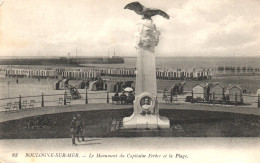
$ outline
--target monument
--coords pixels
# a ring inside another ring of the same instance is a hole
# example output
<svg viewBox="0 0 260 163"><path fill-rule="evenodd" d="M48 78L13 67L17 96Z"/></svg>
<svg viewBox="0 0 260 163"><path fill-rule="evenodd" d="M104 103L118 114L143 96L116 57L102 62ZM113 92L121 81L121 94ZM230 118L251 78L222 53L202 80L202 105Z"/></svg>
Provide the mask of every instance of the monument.
<svg viewBox="0 0 260 163"><path fill-rule="evenodd" d="M157 98L156 70L155 59L155 46L157 46L159 42L159 38L160 32L156 28L151 17L158 14L166 18L170 18L167 14L160 10L156 9L152 9L146 8L136 1L127 5L124 9L129 9L133 10L138 14L143 16L141 21L136 25L136 31L134 35L134 45L136 49L137 58L136 69L137 67L136 82L135 98L134 107L134 111L132 115L123 119L123 129L132 129L134 128L139 129L151 129L166 128L170 128L170 123L168 118L159 116L159 110Z"/></svg>

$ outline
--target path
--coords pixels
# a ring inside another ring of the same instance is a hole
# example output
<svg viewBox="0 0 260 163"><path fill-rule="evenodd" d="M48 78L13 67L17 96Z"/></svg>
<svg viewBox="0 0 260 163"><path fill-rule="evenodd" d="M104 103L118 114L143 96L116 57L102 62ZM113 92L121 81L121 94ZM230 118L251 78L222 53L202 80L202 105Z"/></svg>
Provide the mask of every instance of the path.
<svg viewBox="0 0 260 163"><path fill-rule="evenodd" d="M61 107L55 106L46 107L40 108L42 107L31 109L25 109L7 112L0 112L0 122L3 122L32 116L39 115L48 114L52 114L66 112L84 111L99 110L121 109L129 109L133 107L132 105L126 105L106 104L84 104L84 105L62 106ZM208 111L225 112L238 113L243 114L247 114L260 115L260 108L249 107L231 106L224 106L204 105L192 104L188 103L176 104L168 104L162 103L164 104L159 104L160 109L170 109L191 110L197 110Z"/></svg>

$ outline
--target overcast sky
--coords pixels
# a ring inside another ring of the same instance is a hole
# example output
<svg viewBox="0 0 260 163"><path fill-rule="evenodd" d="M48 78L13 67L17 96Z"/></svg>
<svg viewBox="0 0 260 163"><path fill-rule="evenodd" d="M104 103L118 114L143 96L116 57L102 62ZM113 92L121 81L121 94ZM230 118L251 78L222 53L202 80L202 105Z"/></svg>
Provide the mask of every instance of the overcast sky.
<svg viewBox="0 0 260 163"><path fill-rule="evenodd" d="M79 56L101 55L106 56L109 52L111 56L115 48L117 55L126 56L135 56L135 50L132 44L132 38L136 23L140 20L140 16L134 13L134 11L123 9L125 5L133 1L119 0L11 0L5 0L0 7L0 56L66 56L69 51L71 56L75 56L76 48ZM158 28L161 33L159 46L156 49L156 53L160 56L260 56L260 0L152 0L141 0L140 3L147 7L158 8L166 12L170 15L170 21L159 16L152 17Z"/></svg>

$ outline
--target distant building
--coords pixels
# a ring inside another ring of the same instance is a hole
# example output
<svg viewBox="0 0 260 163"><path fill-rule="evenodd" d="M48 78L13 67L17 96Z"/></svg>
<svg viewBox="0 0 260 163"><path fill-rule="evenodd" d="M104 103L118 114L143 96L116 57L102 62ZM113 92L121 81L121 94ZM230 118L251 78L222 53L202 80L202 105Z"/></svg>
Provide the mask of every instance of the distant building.
<svg viewBox="0 0 260 163"><path fill-rule="evenodd" d="M229 85L227 89L226 90L226 94L228 98L228 101L231 102L239 102L237 103L243 102L242 92L242 88L238 85Z"/></svg>

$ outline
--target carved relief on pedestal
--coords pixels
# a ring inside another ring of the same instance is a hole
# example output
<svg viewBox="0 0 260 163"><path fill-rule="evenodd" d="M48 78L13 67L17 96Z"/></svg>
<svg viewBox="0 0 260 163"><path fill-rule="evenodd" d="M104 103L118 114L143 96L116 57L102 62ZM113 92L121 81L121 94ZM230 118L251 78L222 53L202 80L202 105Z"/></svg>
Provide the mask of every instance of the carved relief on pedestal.
<svg viewBox="0 0 260 163"><path fill-rule="evenodd" d="M137 49L139 48L143 48L141 49L147 50L153 53L154 53L154 47L158 45L159 41L159 37L160 33L161 32L157 31L156 27L152 20L149 20L145 19L138 23L137 22L136 28L137 28L135 33L134 36L134 45Z"/></svg>

